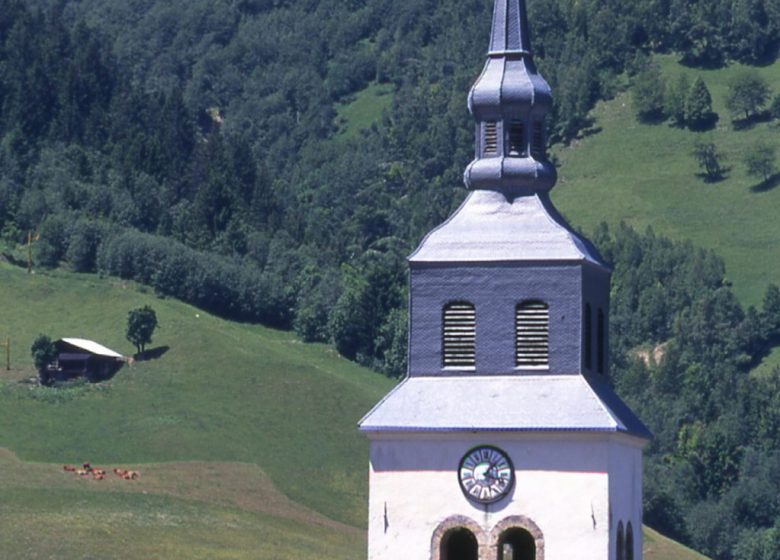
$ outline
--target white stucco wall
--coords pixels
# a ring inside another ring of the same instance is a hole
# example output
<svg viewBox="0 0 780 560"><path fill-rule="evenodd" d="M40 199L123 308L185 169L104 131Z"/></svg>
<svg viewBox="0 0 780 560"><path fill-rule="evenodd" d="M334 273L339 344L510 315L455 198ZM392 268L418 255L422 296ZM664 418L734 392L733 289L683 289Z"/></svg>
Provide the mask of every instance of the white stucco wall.
<svg viewBox="0 0 780 560"><path fill-rule="evenodd" d="M641 450L623 436L582 432L563 434L485 432L464 434L370 434L369 560L430 559L432 534L445 519L458 515L472 519L488 534L503 518L520 515L532 520L544 535L544 560L614 560L610 541L615 529L610 526L610 499L614 508L636 515L637 507L641 509L641 488L635 493L637 481L641 486ZM499 502L486 506L473 503L464 496L458 483L457 470L460 459L470 448L483 444L495 445L508 453L515 467L515 486L508 496ZM610 481L613 474L621 481L613 488ZM627 484L634 485L631 493L625 490ZM641 528L641 518L633 526Z"/></svg>
<svg viewBox="0 0 780 560"><path fill-rule="evenodd" d="M609 468L610 476L610 497L612 513L611 531L612 535L612 544L610 548L610 560L616 560L617 556L615 543L617 538L617 527L622 522L624 532L630 521L633 531L634 560L642 560L642 477L643 473L641 448L629 445L618 445L612 444L610 448Z"/></svg>

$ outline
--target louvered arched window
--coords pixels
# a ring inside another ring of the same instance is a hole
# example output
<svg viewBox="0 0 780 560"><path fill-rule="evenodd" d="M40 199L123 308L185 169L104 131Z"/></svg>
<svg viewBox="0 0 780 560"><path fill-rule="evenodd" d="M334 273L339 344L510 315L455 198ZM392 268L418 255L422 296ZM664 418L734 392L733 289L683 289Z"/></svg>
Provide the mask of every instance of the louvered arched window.
<svg viewBox="0 0 780 560"><path fill-rule="evenodd" d="M541 301L525 301L516 306L516 366L524 368L546 368L549 364L549 308L547 304Z"/></svg>
<svg viewBox="0 0 780 560"><path fill-rule="evenodd" d="M483 155L490 156L495 156L498 152L498 130L497 121L488 121L484 123L483 151Z"/></svg>
<svg viewBox="0 0 780 560"><path fill-rule="evenodd" d="M624 543L623 525L621 520L618 525L616 539L615 543L616 549L615 548L616 556L616 560L625 560L624 550L625 552Z"/></svg>
<svg viewBox="0 0 780 560"><path fill-rule="evenodd" d="M509 124L507 136L507 155L511 157L526 157L524 125L522 119L512 119Z"/></svg>
<svg viewBox="0 0 780 560"><path fill-rule="evenodd" d="M476 317L474 305L468 302L451 302L446 305L443 312L443 367L475 367Z"/></svg>

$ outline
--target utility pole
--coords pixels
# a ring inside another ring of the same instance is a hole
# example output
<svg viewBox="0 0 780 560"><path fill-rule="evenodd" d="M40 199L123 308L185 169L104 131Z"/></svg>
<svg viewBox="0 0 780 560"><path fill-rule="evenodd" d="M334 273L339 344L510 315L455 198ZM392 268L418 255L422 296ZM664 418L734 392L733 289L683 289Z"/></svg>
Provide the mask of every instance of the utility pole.
<svg viewBox="0 0 780 560"><path fill-rule="evenodd" d="M28 270L28 274L31 274L32 270L32 231L28 229Z"/></svg>
<svg viewBox="0 0 780 560"><path fill-rule="evenodd" d="M32 266L33 262L32 257L32 243L40 239L40 234L33 235L33 230L28 230L27 248L28 248L27 254L28 258L28 274L32 274Z"/></svg>
<svg viewBox="0 0 780 560"><path fill-rule="evenodd" d="M6 348L6 371L10 371L10 361L11 341L10 336L7 336L4 343L0 343L0 346Z"/></svg>

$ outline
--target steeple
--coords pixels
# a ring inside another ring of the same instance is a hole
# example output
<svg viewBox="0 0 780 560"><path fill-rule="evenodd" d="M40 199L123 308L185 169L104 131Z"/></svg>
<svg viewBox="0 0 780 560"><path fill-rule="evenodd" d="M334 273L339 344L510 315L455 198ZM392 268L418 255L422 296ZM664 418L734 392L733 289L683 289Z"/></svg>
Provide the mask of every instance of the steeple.
<svg viewBox="0 0 780 560"><path fill-rule="evenodd" d="M537 71L532 57L525 0L495 0L492 29L488 57L481 75L471 89L468 100L469 109L476 120L475 158L464 172L464 180L468 189L500 191L510 198L521 195L542 193L550 190L556 182L556 168L547 160L544 120L552 105L551 88Z"/></svg>
<svg viewBox="0 0 780 560"><path fill-rule="evenodd" d="M549 192L556 180L555 169L545 156L544 119L553 104L550 89L533 65L524 0L496 0L487 62L469 97L469 107L476 121L476 157L464 174L470 193L457 211L427 235L409 259L409 308L407 377L358 423L370 442L368 558L372 560L407 558L438 560L522 559L543 560L642 558L641 526L642 518L642 448L651 434L608 385L610 271L593 246L566 223L551 203Z"/></svg>

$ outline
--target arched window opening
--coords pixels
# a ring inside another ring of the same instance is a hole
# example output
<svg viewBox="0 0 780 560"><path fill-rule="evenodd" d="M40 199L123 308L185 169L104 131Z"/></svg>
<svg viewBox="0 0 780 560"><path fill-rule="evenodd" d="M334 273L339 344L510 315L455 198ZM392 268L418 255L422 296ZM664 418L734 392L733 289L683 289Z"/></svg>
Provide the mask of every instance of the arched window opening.
<svg viewBox="0 0 780 560"><path fill-rule="evenodd" d="M486 121L484 124L484 155L497 155L498 149L498 138L497 121Z"/></svg>
<svg viewBox="0 0 780 560"><path fill-rule="evenodd" d="M510 121L507 138L508 149L507 150L507 155L511 157L526 157L524 126L523 120L518 119L514 119Z"/></svg>
<svg viewBox="0 0 780 560"><path fill-rule="evenodd" d="M622 522L619 522L617 530L616 543L616 560L625 560L624 551L624 543L623 526Z"/></svg>
<svg viewBox="0 0 780 560"><path fill-rule="evenodd" d="M475 353L476 325L475 308L473 304L466 302L451 302L445 306L443 316L443 367L475 367Z"/></svg>
<svg viewBox="0 0 780 560"><path fill-rule="evenodd" d="M605 337L605 319L603 311L599 308L597 319L597 372L603 375L605 367L605 346L606 342Z"/></svg>
<svg viewBox="0 0 780 560"><path fill-rule="evenodd" d="M589 370L592 368L592 313L590 304L586 303L584 310L583 325L583 353L584 367Z"/></svg>
<svg viewBox="0 0 780 560"><path fill-rule="evenodd" d="M518 528L512 528L501 534L498 544L498 560L535 560L536 556L536 544L532 535L524 529Z"/></svg>
<svg viewBox="0 0 780 560"><path fill-rule="evenodd" d="M633 534L633 530L631 522L629 522L626 527L625 544L625 560L634 560L634 549Z"/></svg>
<svg viewBox="0 0 780 560"><path fill-rule="evenodd" d="M478 543L476 538L472 532L465 528L455 528L447 532L441 540L440 549L440 560L478 560Z"/></svg>
<svg viewBox="0 0 780 560"><path fill-rule="evenodd" d="M549 364L549 308L547 304L541 301L526 301L517 305L516 310L516 366L530 368L546 368Z"/></svg>
<svg viewBox="0 0 780 560"><path fill-rule="evenodd" d="M536 121L533 123L532 134L532 139L531 146L532 156L536 159L544 159L545 157L546 151L544 135L544 125L542 121Z"/></svg>

